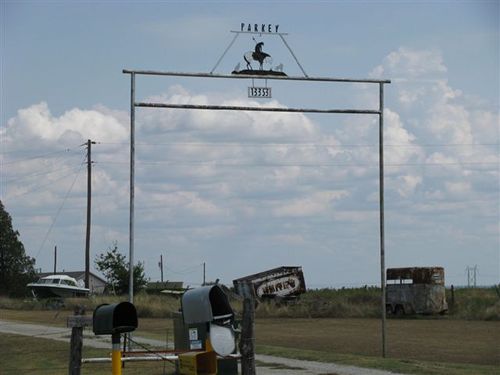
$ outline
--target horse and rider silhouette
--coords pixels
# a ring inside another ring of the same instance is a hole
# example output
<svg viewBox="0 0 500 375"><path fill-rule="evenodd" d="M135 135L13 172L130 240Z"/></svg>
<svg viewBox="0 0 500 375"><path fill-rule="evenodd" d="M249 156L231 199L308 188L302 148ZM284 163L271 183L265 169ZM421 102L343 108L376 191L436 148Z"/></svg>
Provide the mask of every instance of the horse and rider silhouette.
<svg viewBox="0 0 500 375"><path fill-rule="evenodd" d="M272 59L270 55L262 51L262 48L264 44L263 42L260 42L256 44L254 52L250 51L244 54L244 59L247 65L247 69L252 70L251 61L252 60L259 62L259 69L263 71L263 66L264 62L268 63L272 63Z"/></svg>

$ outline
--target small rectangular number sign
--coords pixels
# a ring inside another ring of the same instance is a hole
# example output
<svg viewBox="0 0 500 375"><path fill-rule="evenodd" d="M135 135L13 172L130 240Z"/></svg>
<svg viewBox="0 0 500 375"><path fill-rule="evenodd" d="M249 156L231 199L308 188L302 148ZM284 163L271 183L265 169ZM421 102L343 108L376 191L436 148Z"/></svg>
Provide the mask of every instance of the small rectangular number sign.
<svg viewBox="0 0 500 375"><path fill-rule="evenodd" d="M248 87L248 97L251 98L271 98L272 96L270 87Z"/></svg>

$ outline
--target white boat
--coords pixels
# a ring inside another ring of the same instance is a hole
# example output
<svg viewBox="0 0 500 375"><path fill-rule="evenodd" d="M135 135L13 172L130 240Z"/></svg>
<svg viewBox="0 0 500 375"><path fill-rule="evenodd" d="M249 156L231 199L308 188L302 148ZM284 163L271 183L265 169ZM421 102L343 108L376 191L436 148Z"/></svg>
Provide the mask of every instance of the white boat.
<svg viewBox="0 0 500 375"><path fill-rule="evenodd" d="M31 289L32 293L35 298L56 298L79 297L83 297L88 296L90 290L82 285L79 285L75 279L66 275L60 274L58 275L51 275L41 278L36 282L27 284L27 287Z"/></svg>

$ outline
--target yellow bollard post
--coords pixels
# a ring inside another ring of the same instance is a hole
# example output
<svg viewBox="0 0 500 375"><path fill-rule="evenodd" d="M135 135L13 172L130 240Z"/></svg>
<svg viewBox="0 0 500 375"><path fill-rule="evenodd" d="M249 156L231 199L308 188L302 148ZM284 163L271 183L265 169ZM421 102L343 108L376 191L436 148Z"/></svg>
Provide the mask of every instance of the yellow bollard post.
<svg viewBox="0 0 500 375"><path fill-rule="evenodd" d="M120 341L120 334L113 334L112 337L112 375L122 375L122 367Z"/></svg>

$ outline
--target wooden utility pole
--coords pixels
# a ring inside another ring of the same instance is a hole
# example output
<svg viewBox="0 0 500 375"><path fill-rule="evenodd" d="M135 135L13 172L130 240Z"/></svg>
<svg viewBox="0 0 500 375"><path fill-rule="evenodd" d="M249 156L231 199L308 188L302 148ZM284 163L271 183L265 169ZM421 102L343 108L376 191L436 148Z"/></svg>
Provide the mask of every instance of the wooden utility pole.
<svg viewBox="0 0 500 375"><path fill-rule="evenodd" d="M54 275L58 272L56 272L57 266L57 246L55 246L54 249L54 266L53 273Z"/></svg>
<svg viewBox="0 0 500 375"><path fill-rule="evenodd" d="M87 218L86 235L85 258L85 287L90 289L90 239L91 217L91 186L92 188L91 179L91 167L92 163L91 158L91 145L97 143L90 140L87 141Z"/></svg>
<svg viewBox="0 0 500 375"><path fill-rule="evenodd" d="M161 282L162 284L164 280L163 277L163 262L162 253L160 256L160 262L161 278Z"/></svg>
<svg viewBox="0 0 500 375"><path fill-rule="evenodd" d="M205 286L206 284L206 265L204 261L203 264L203 282L202 286Z"/></svg>

